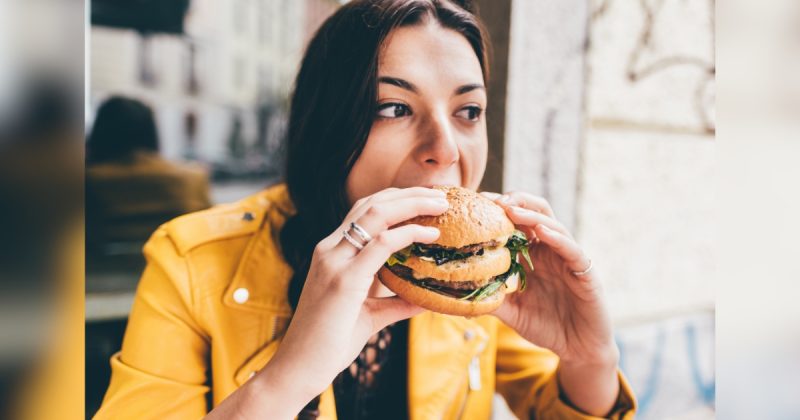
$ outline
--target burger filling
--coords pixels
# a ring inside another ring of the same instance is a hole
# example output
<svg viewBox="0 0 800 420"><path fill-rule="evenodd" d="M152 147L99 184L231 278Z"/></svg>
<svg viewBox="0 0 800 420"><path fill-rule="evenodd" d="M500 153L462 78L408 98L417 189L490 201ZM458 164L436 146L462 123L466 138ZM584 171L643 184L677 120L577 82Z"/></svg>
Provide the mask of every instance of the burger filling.
<svg viewBox="0 0 800 420"><path fill-rule="evenodd" d="M484 243L472 245L460 248L448 248L433 244L413 244L410 249L410 254L436 263L436 265L441 265L450 261L465 259L475 255L483 255L485 248L495 247L499 245L498 241L493 240Z"/></svg>
<svg viewBox="0 0 800 420"><path fill-rule="evenodd" d="M392 255L386 263L387 268L399 277L418 286L446 296L462 300L479 301L487 298L504 289L506 281L515 274L519 274L520 282L520 291L525 289L525 272L521 264L517 262L516 255L521 253L532 270L534 268L527 250L529 243L524 233L517 231L504 243L511 253L511 265L507 271L499 275L482 280L445 281L432 278L416 278L412 269L403 265L412 255L424 260L428 260L440 265L450 261L466 259L470 257L483 255L484 249L499 246L502 242L495 240L459 248L448 248L433 244L420 244L416 243Z"/></svg>

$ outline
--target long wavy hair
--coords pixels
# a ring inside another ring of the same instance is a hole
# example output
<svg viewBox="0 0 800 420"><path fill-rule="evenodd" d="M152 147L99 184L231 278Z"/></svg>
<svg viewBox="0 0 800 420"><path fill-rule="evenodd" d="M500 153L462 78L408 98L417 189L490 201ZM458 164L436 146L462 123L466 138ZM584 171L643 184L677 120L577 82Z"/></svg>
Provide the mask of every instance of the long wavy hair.
<svg viewBox="0 0 800 420"><path fill-rule="evenodd" d="M489 45L487 32L476 16L472 1L436 0L360 0L348 3L324 22L309 43L295 81L290 110L287 142L285 182L297 213L288 220L281 231L280 240L284 257L293 270L289 293L289 302L296 308L308 271L311 257L315 245L334 230L341 222L350 208L345 188L347 176L364 147L371 129L377 109L378 75L378 57L384 41L392 30L399 27L435 22L464 36L472 47L480 63L486 84L489 76Z"/></svg>

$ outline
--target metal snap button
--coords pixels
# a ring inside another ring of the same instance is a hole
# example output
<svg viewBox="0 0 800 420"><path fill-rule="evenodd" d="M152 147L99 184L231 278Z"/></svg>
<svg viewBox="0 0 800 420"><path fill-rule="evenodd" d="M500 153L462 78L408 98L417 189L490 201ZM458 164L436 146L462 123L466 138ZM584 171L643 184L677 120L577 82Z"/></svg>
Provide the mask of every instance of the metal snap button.
<svg viewBox="0 0 800 420"><path fill-rule="evenodd" d="M239 288L234 291L233 296L234 301L241 304L246 302L249 298L249 291L245 288Z"/></svg>
<svg viewBox="0 0 800 420"><path fill-rule="evenodd" d="M474 331L470 330L466 330L464 333L464 339L468 341L473 339L475 336L475 335Z"/></svg>

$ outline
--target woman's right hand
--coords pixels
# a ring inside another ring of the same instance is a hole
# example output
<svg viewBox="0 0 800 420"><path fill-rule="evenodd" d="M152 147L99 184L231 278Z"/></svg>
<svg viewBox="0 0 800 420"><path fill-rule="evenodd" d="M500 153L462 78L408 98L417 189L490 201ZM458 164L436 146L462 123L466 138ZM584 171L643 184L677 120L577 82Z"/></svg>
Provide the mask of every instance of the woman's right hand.
<svg viewBox="0 0 800 420"><path fill-rule="evenodd" d="M240 390L243 394L225 401L207 418L223 413L229 418L293 418L312 399L324 391L339 373L355 359L369 338L388 325L419 313L422 309L395 296L380 298L367 296L375 275L391 254L416 242L429 244L439 237L439 229L411 224L389 229L395 225L419 215L439 215L448 209L448 203L444 192L420 187L402 189L389 188L357 201L339 228L321 241L315 248L306 282L291 322L275 355L259 373ZM348 229L353 221L374 238L360 252L343 238L342 232Z"/></svg>

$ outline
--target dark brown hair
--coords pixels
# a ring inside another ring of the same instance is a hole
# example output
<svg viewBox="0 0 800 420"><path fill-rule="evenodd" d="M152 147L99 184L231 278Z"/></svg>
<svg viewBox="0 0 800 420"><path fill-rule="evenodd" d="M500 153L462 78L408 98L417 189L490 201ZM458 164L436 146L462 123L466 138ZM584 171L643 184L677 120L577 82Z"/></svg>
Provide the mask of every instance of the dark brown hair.
<svg viewBox="0 0 800 420"><path fill-rule="evenodd" d="M297 212L286 223L281 231L280 240L284 257L293 270L288 296L292 307L296 308L307 274L314 246L334 230L342 221L350 207L346 190L346 178L365 145L375 117L378 88L378 61L380 50L389 33L395 28L434 22L463 35L473 48L482 68L485 85L489 75L488 39L487 32L477 18L471 1L439 0L357 0L347 4L326 20L310 41L297 76L291 101L287 142L286 181L289 193ZM318 397L308 404L299 415L299 419L314 418L318 415Z"/></svg>
<svg viewBox="0 0 800 420"><path fill-rule="evenodd" d="M316 244L339 225L349 209L345 185L346 178L366 143L376 112L378 84L378 58L382 44L390 32L398 27L422 24L431 21L462 34L469 42L478 57L486 84L489 72L487 32L477 18L471 1L431 0L361 0L351 2L341 8L323 23L309 43L295 82L290 111L287 143L286 184L297 213L286 222L280 237L284 257L294 271L289 293L289 302L296 307L309 267L311 255Z"/></svg>
<svg viewBox="0 0 800 420"><path fill-rule="evenodd" d="M99 107L92 130L87 142L87 160L89 164L130 158L133 153L140 150L157 152L159 148L159 140L155 120L152 109L147 105L139 100L118 96L113 96L107 100Z"/></svg>

